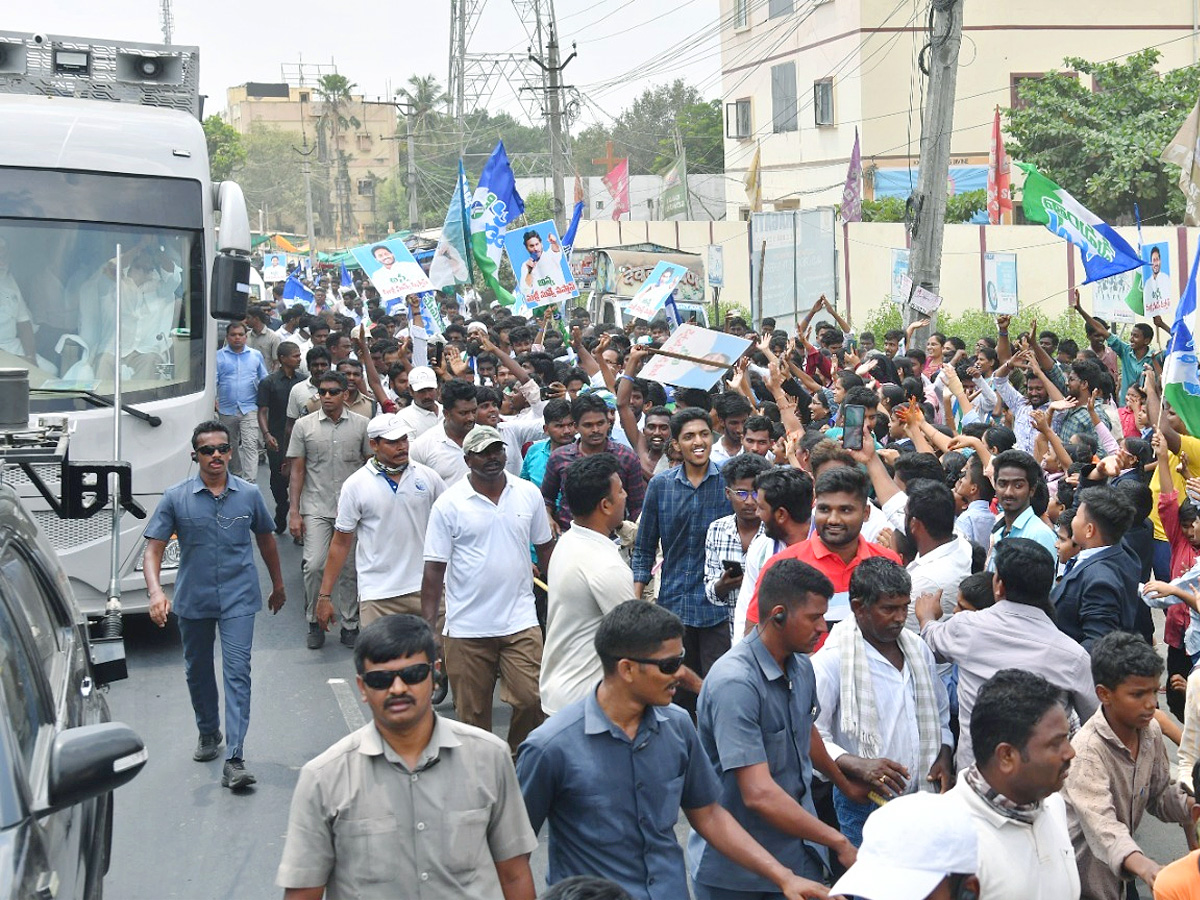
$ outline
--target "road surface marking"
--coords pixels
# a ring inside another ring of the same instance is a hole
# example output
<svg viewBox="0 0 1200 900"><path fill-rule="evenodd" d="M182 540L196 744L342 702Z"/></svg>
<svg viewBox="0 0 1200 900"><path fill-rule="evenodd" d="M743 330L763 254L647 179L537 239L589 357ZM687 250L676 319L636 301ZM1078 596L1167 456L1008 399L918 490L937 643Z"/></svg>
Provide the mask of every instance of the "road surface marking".
<svg viewBox="0 0 1200 900"><path fill-rule="evenodd" d="M343 678L331 678L327 681L333 692L349 732L353 732L366 725L366 720L362 713L360 706L349 683Z"/></svg>

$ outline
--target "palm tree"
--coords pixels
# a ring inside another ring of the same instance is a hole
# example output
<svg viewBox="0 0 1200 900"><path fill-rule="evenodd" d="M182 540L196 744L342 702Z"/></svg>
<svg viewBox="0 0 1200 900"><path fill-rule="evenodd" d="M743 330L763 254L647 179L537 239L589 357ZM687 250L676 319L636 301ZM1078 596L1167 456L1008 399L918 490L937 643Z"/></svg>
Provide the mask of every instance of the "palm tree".
<svg viewBox="0 0 1200 900"><path fill-rule="evenodd" d="M433 128L441 117L438 108L449 102L449 96L441 87L434 74L423 76L411 75L408 80L410 87L397 90L396 94L405 98L412 107L414 134L424 134Z"/></svg>
<svg viewBox="0 0 1200 900"><path fill-rule="evenodd" d="M323 130L327 128L333 137L333 145L336 156L337 176L335 184L337 213L343 239L353 232L353 221L348 163L349 156L341 145L341 134L344 130L361 128L361 121L349 112L350 104L354 102L353 92L358 86L341 74L334 73L322 76L318 79L316 90L324 106L317 126Z"/></svg>

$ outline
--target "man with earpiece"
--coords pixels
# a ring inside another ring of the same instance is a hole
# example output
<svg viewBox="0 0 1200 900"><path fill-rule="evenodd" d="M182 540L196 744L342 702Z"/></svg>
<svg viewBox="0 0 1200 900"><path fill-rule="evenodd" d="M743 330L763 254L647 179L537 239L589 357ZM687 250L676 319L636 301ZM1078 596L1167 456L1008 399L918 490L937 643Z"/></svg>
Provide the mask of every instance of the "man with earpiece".
<svg viewBox="0 0 1200 900"><path fill-rule="evenodd" d="M843 793L866 800L867 785L853 783L833 764L815 727L819 707L814 669L808 657L825 631L828 603L835 590L831 581L814 567L795 559L782 559L764 572L757 592L763 619L749 635L713 664L703 683L696 710L700 742L721 783L720 803L749 834L786 867L806 878L821 880L828 866L828 851L833 850L842 866L851 866L858 853L849 839L817 818L811 789L814 763ZM751 900L777 896L769 881L737 865L694 831L689 840L688 852L696 900Z"/></svg>

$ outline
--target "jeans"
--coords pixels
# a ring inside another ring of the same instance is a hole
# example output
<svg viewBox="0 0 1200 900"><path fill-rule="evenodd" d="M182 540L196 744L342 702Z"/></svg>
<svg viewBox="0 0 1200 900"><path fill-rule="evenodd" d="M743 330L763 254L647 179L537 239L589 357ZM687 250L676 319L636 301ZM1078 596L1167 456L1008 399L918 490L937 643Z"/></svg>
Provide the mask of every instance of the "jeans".
<svg viewBox="0 0 1200 900"><path fill-rule="evenodd" d="M216 732L221 728L214 665L214 645L216 633L220 633L225 702L225 733L228 758L241 758L250 714L251 660L255 615L198 619L178 617L183 648L186 678L199 732L204 735Z"/></svg>
<svg viewBox="0 0 1200 900"><path fill-rule="evenodd" d="M233 448L230 468L232 473L253 484L257 481L259 453L259 448L261 437L257 416L257 409L244 413L227 415L221 413L218 420L230 430L230 442Z"/></svg>
<svg viewBox="0 0 1200 900"><path fill-rule="evenodd" d="M863 826L869 815L877 808L875 804L870 802L863 804L857 803L848 797L835 787L834 792L834 803L837 813L841 832L856 848L861 846Z"/></svg>

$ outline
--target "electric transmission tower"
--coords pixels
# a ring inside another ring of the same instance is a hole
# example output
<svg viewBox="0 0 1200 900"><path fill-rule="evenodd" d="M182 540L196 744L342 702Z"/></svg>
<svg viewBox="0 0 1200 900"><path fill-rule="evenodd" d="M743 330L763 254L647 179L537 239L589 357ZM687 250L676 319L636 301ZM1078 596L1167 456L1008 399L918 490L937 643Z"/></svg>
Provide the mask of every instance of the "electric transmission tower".
<svg viewBox="0 0 1200 900"><path fill-rule="evenodd" d="M163 43L170 46L172 42L173 26L173 19L171 7L171 0L161 0L160 13L161 26L163 37Z"/></svg>

